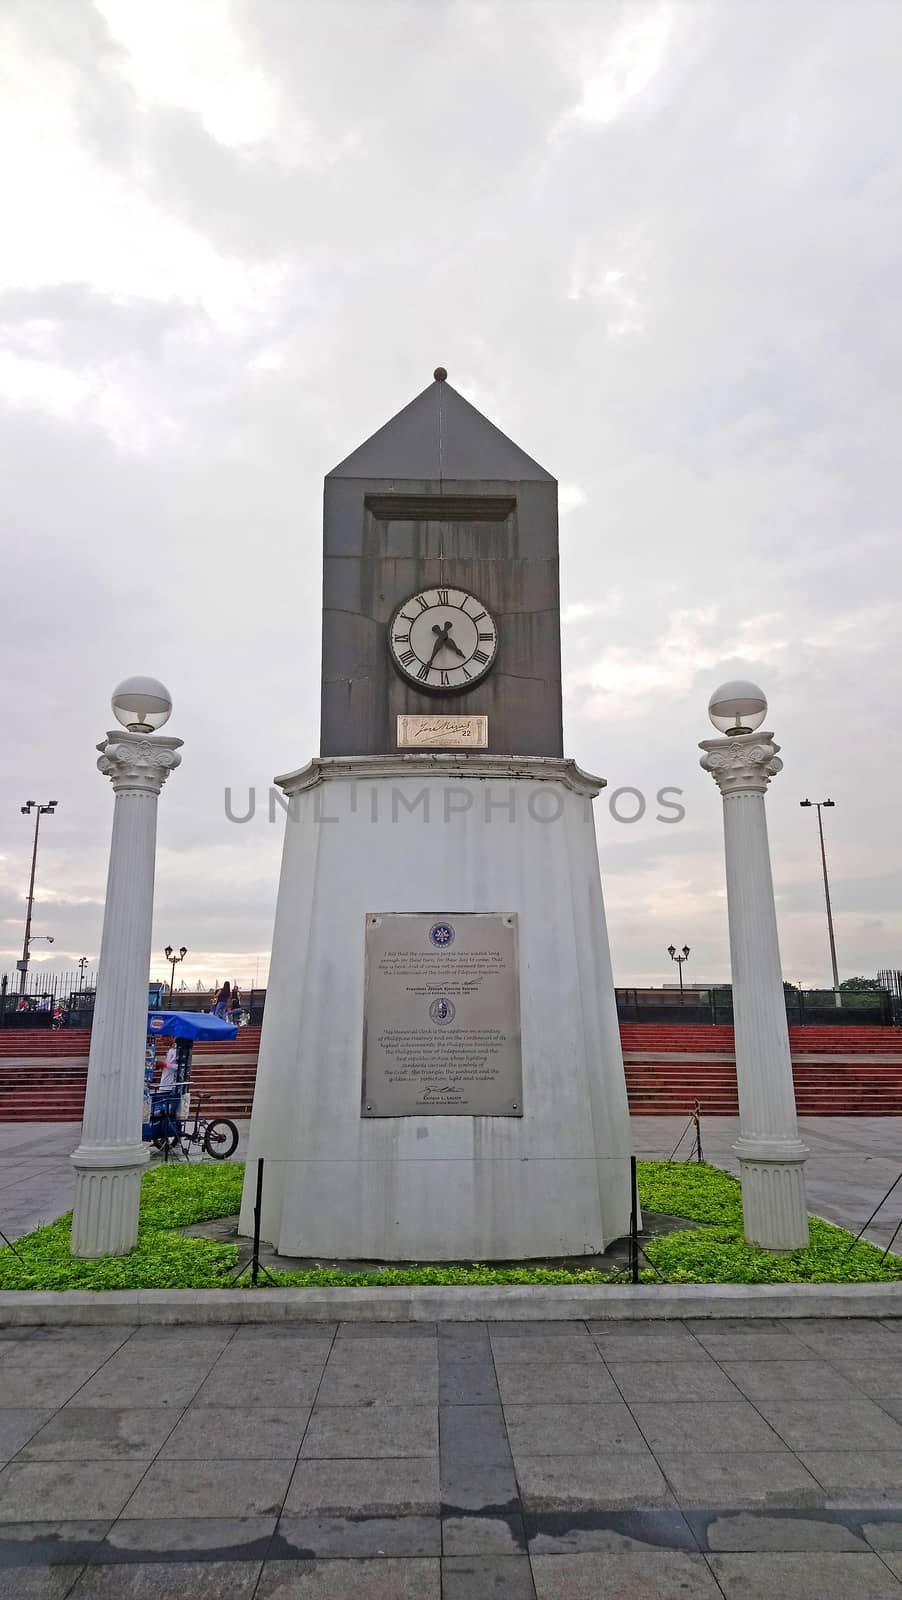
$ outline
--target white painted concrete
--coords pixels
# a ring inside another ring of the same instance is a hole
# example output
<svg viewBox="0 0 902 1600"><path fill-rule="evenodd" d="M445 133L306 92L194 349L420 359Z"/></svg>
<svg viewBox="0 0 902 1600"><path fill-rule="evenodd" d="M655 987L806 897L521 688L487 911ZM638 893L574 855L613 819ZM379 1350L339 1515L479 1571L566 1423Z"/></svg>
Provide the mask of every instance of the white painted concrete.
<svg viewBox="0 0 902 1600"><path fill-rule="evenodd" d="M241 1232L251 1232L256 1155L266 1157L263 1232L285 1254L340 1258L492 1260L598 1251L628 1228L629 1120L591 803L602 785L569 762L553 759L415 753L396 757L320 759L278 782L291 795L250 1139ZM365 914L425 910L448 915L479 910L519 914L523 1077L523 1118L421 1116L373 1120L361 1119Z"/></svg>
<svg viewBox="0 0 902 1600"><path fill-rule="evenodd" d="M769 781L783 768L771 733L763 732L703 741L701 766L712 774L723 796L725 851L740 1130L736 1151L740 1161L745 1239L774 1250L789 1250L808 1245L808 1217L803 1166L808 1150L799 1140L766 819L765 794Z"/></svg>
<svg viewBox="0 0 902 1600"><path fill-rule="evenodd" d="M147 735L113 731L100 746L99 770L112 780L115 800L104 916L81 1142L71 1158L76 1174L71 1253L88 1258L128 1252L136 1243L141 1172L149 1157L142 1141L143 1063L147 1026L147 979L150 963L158 795L168 774L180 764L181 739Z"/></svg>

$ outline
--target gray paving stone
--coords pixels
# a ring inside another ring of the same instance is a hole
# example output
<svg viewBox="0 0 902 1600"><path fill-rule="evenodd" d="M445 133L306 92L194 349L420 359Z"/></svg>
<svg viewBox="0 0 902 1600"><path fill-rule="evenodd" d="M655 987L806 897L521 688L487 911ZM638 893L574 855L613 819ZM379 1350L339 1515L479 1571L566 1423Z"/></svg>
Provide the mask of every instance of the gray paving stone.
<svg viewBox="0 0 902 1600"><path fill-rule="evenodd" d="M324 1560L274 1561L265 1564L254 1600L364 1600L440 1600L440 1559L407 1559L378 1558L373 1560Z"/></svg>
<svg viewBox="0 0 902 1600"><path fill-rule="evenodd" d="M0 1471L0 1523L35 1521L35 1513L40 1511L42 1520L77 1520L114 1517L120 1512L146 1469L146 1461L82 1461L13 1463Z"/></svg>
<svg viewBox="0 0 902 1600"><path fill-rule="evenodd" d="M856 1516L860 1518L861 1531L868 1545L882 1553L899 1552L902 1559L902 1508L896 1508L885 1511L872 1510L869 1518L867 1511L863 1514L859 1507L854 1512L850 1510L849 1517Z"/></svg>
<svg viewBox="0 0 902 1600"><path fill-rule="evenodd" d="M807 1515L802 1511L778 1516L748 1511L720 1512L712 1516L693 1514L690 1510L687 1517L703 1550L712 1552L735 1551L868 1551L867 1542L841 1519L841 1514Z"/></svg>
<svg viewBox="0 0 902 1600"><path fill-rule="evenodd" d="M813 1399L826 1400L834 1398L855 1399L858 1394L853 1384L826 1361L818 1359L804 1360L753 1361L749 1362L724 1361L723 1370L746 1397L756 1402L763 1398Z"/></svg>
<svg viewBox="0 0 902 1600"><path fill-rule="evenodd" d="M587 1362L597 1366L601 1364L597 1345L587 1336L530 1338L500 1336L493 1333L490 1337L495 1364L524 1363L541 1363L546 1366L555 1363Z"/></svg>
<svg viewBox="0 0 902 1600"><path fill-rule="evenodd" d="M860 1318L793 1319L792 1327L795 1336L814 1352L828 1359L844 1357L853 1360L857 1358L866 1359L885 1356L902 1359L902 1328L894 1328L878 1321Z"/></svg>
<svg viewBox="0 0 902 1600"><path fill-rule="evenodd" d="M503 1462L489 1463L454 1457L450 1458L443 1453L441 1457L440 1474L441 1509L444 1516L452 1516L458 1513L480 1513L493 1516L516 1515L520 1510L517 1480L510 1456Z"/></svg>
<svg viewBox="0 0 902 1600"><path fill-rule="evenodd" d="M181 1359L203 1358L220 1354L239 1332L239 1324L200 1324L180 1323L175 1325L159 1324L144 1324L137 1327L128 1341L128 1347L134 1350L145 1349L156 1358L162 1350L166 1355L175 1354Z"/></svg>
<svg viewBox="0 0 902 1600"><path fill-rule="evenodd" d="M878 1556L858 1553L825 1553L809 1551L804 1553L757 1553L712 1555L709 1564L726 1600L772 1600L775 1595L789 1595L795 1600L900 1600L902 1588Z"/></svg>
<svg viewBox="0 0 902 1600"><path fill-rule="evenodd" d="M580 1515L574 1513L531 1515L526 1518L529 1549L532 1555L592 1552L621 1554L676 1550L698 1551L698 1544L681 1510L674 1506L667 1508L634 1508L617 1511L601 1511Z"/></svg>
<svg viewBox="0 0 902 1600"><path fill-rule="evenodd" d="M507 1517L484 1517L473 1515L462 1517L442 1517L442 1549L445 1556L465 1556L488 1555L508 1556L526 1552L526 1539L522 1517L516 1514Z"/></svg>
<svg viewBox="0 0 902 1600"><path fill-rule="evenodd" d="M143 1372L111 1371L109 1366L104 1367L66 1399L79 1408L100 1407L151 1409L162 1408L182 1410L190 1403L203 1381L203 1369L169 1370L164 1363Z"/></svg>
<svg viewBox="0 0 902 1600"><path fill-rule="evenodd" d="M440 1413L441 1451L443 1462L464 1461L477 1465L509 1464L511 1452L505 1421L505 1415L500 1405L482 1406L442 1407Z"/></svg>
<svg viewBox="0 0 902 1600"><path fill-rule="evenodd" d="M483 1325L493 1337L506 1338L544 1339L549 1337L569 1339L578 1338L592 1338L584 1321L563 1319L547 1320L529 1318L525 1320L497 1320Z"/></svg>
<svg viewBox="0 0 902 1600"><path fill-rule="evenodd" d="M831 1359L833 1367L847 1378L855 1388L880 1402L885 1398L902 1398L902 1358L886 1356L858 1359L842 1356Z"/></svg>
<svg viewBox="0 0 902 1600"><path fill-rule="evenodd" d="M646 1452L647 1446L628 1408L621 1402L600 1405L508 1406L505 1412L511 1448L515 1456L594 1454L598 1452Z"/></svg>
<svg viewBox="0 0 902 1600"><path fill-rule="evenodd" d="M338 1331L338 1323L302 1322L293 1322L289 1324L245 1323L237 1326L231 1343L235 1346L254 1345L282 1346L289 1355L294 1348L317 1343L323 1345L323 1354L327 1355Z"/></svg>
<svg viewBox="0 0 902 1600"><path fill-rule="evenodd" d="M355 1406L377 1403L393 1405L438 1405L438 1372L434 1360L429 1368L412 1367L405 1363L378 1367L343 1369L333 1359L328 1365L317 1394L317 1406Z"/></svg>
<svg viewBox="0 0 902 1600"><path fill-rule="evenodd" d="M721 1594L702 1555L670 1551L625 1554L532 1555L532 1569L538 1600L721 1600Z"/></svg>
<svg viewBox="0 0 902 1600"><path fill-rule="evenodd" d="M728 1336L750 1332L767 1333L791 1333L796 1319L759 1317L749 1316L740 1317L686 1318L685 1325L695 1336Z"/></svg>
<svg viewBox="0 0 902 1600"><path fill-rule="evenodd" d="M309 1362L300 1358L289 1365L286 1361L263 1366L246 1357L239 1362L230 1358L227 1364L219 1362L191 1397L197 1406L241 1406L270 1408L311 1406L315 1400L322 1376L324 1359L314 1355Z"/></svg>
<svg viewBox="0 0 902 1600"><path fill-rule="evenodd" d="M342 1341L368 1341L383 1337L391 1341L404 1341L409 1343L414 1341L435 1342L437 1335L437 1324L432 1322L365 1321L367 1322L343 1322L338 1325L337 1338Z"/></svg>
<svg viewBox="0 0 902 1600"><path fill-rule="evenodd" d="M438 1447L438 1412L436 1407L371 1405L363 1407L327 1407L314 1409L301 1450L302 1459L318 1457L405 1457L436 1454Z"/></svg>
<svg viewBox="0 0 902 1600"><path fill-rule="evenodd" d="M58 1566L34 1566L22 1569L0 1569L0 1600L62 1600L70 1593L77 1578L82 1570L81 1566Z"/></svg>
<svg viewBox="0 0 902 1600"><path fill-rule="evenodd" d="M19 1454L19 1461L68 1461L132 1459L152 1460L164 1442L178 1416L171 1408L142 1409L138 1408L84 1407L70 1405L59 1410L45 1426L41 1428Z"/></svg>
<svg viewBox="0 0 902 1600"><path fill-rule="evenodd" d="M763 1398L756 1399L756 1407L791 1449L801 1451L840 1449L852 1450L859 1449L902 1449L902 1426L869 1399L860 1396L852 1400L813 1401Z"/></svg>
<svg viewBox="0 0 902 1600"><path fill-rule="evenodd" d="M899 1580L902 1581L902 1555L897 1556L887 1553L882 1557L885 1563Z"/></svg>
<svg viewBox="0 0 902 1600"><path fill-rule="evenodd" d="M499 1391L494 1364L490 1357L477 1356L460 1358L441 1354L439 1369L439 1402L441 1406L460 1405L499 1404Z"/></svg>
<svg viewBox="0 0 902 1600"><path fill-rule="evenodd" d="M442 1563L442 1600L534 1600L535 1593L529 1560L524 1556L514 1555L497 1557L487 1556L446 1556Z"/></svg>
<svg viewBox="0 0 902 1600"><path fill-rule="evenodd" d="M4 1464L12 1458L42 1427L54 1414L51 1407L10 1407L0 1410L0 1465Z"/></svg>
<svg viewBox="0 0 902 1600"><path fill-rule="evenodd" d="M644 1454L600 1454L572 1456L518 1456L516 1470L523 1507L530 1513L627 1509L631 1507L672 1507L675 1503L661 1470L649 1451Z"/></svg>
<svg viewBox="0 0 902 1600"><path fill-rule="evenodd" d="M30 1566L70 1565L80 1567L91 1558L110 1525L110 1517L95 1521L26 1521L0 1526L0 1570L19 1569Z"/></svg>
<svg viewBox="0 0 902 1600"><path fill-rule="evenodd" d="M742 1361L810 1360L813 1353L809 1347L789 1332L763 1333L756 1331L748 1331L729 1335L700 1333L697 1337L703 1348L719 1362Z"/></svg>
<svg viewBox="0 0 902 1600"><path fill-rule="evenodd" d="M855 1505L886 1504L902 1506L902 1450L801 1450L797 1457L821 1484L833 1502Z"/></svg>
<svg viewBox="0 0 902 1600"><path fill-rule="evenodd" d="M825 1495L820 1483L791 1452L736 1452L704 1453L660 1450L656 1458L680 1505L728 1509L760 1506L786 1508L815 1507L824 1504Z"/></svg>
<svg viewBox="0 0 902 1600"><path fill-rule="evenodd" d="M349 1558L438 1556L441 1552L441 1525L438 1517L410 1516L373 1517L345 1516L282 1516L279 1521L268 1559Z"/></svg>
<svg viewBox="0 0 902 1600"><path fill-rule="evenodd" d="M273 1409L240 1406L219 1409L208 1406L196 1406L186 1410L161 1448L162 1459L289 1459L297 1456L310 1413L310 1407L288 1407Z"/></svg>
<svg viewBox="0 0 902 1600"><path fill-rule="evenodd" d="M72 1600L251 1600L262 1568L262 1562L159 1562L124 1566L93 1567L84 1572L72 1593Z"/></svg>
<svg viewBox="0 0 902 1600"><path fill-rule="evenodd" d="M631 1330L626 1330L620 1325L602 1324L593 1325L606 1330L595 1335L595 1344L605 1361L638 1362L661 1362L703 1358L704 1350L695 1338L681 1324L637 1323Z"/></svg>
<svg viewBox="0 0 902 1600"><path fill-rule="evenodd" d="M620 1400L620 1393L610 1373L599 1358L598 1363L563 1361L559 1363L497 1362L497 1381L502 1404L584 1404Z"/></svg>
<svg viewBox="0 0 902 1600"><path fill-rule="evenodd" d="M30 1408L52 1410L66 1402L80 1391L96 1369L92 1362L86 1365L70 1366L60 1370L11 1371L0 1367L0 1409L26 1409Z"/></svg>
<svg viewBox="0 0 902 1600"><path fill-rule="evenodd" d="M190 1561L223 1561L260 1562L266 1557L276 1524L276 1514L256 1517L186 1517L131 1519L121 1518L115 1522L91 1556L92 1564L157 1562L169 1560Z"/></svg>
<svg viewBox="0 0 902 1600"><path fill-rule="evenodd" d="M630 1409L652 1451L721 1452L782 1450L784 1446L779 1436L772 1430L748 1401L738 1398L732 1401L665 1402L633 1402Z"/></svg>
<svg viewBox="0 0 902 1600"><path fill-rule="evenodd" d="M618 1391L628 1403L647 1401L734 1400L739 1398L737 1389L717 1363L702 1354L701 1359L645 1362L609 1360L608 1365Z"/></svg>
<svg viewBox="0 0 902 1600"><path fill-rule="evenodd" d="M137 1492L125 1506L125 1516L131 1519L143 1519L208 1517L227 1518L278 1514L293 1470L294 1460L256 1461L251 1469L243 1460L156 1460L147 1471Z"/></svg>
<svg viewBox="0 0 902 1600"><path fill-rule="evenodd" d="M409 1515L434 1516L438 1514L440 1501L438 1460L434 1457L417 1459L385 1458L378 1461L355 1459L299 1461L292 1476L283 1510L284 1515L302 1516L314 1514L331 1515L351 1514L373 1516Z"/></svg>

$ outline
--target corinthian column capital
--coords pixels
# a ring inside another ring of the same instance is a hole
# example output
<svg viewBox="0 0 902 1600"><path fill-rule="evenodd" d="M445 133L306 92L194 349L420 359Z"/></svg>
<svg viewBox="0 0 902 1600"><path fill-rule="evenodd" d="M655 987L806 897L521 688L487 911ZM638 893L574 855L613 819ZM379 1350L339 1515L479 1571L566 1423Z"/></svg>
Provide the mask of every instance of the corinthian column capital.
<svg viewBox="0 0 902 1600"><path fill-rule="evenodd" d="M755 733L701 741L700 747L704 753L700 759L700 766L710 773L724 796L746 793L765 793L772 777L781 771L783 764L778 755L780 747L774 741L773 734L763 730Z"/></svg>
<svg viewBox="0 0 902 1600"><path fill-rule="evenodd" d="M178 751L183 743L180 739L159 735L138 734L119 730L108 733L105 741L96 747L101 752L97 765L101 773L111 779L114 792L139 792L158 795L167 777L182 761Z"/></svg>

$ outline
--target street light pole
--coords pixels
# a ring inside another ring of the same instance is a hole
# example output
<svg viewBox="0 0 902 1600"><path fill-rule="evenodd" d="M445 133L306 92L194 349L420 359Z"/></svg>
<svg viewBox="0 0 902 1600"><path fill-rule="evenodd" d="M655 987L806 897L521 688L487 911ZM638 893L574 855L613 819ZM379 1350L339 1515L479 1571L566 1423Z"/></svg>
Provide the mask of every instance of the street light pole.
<svg viewBox="0 0 902 1600"><path fill-rule="evenodd" d="M179 952L175 953L172 946L165 947L164 955L171 965L170 996L170 1009L173 1009L175 968L177 964L184 960L188 952L187 947L180 947Z"/></svg>
<svg viewBox="0 0 902 1600"><path fill-rule="evenodd" d="M842 1003L838 971L832 909L830 896L824 837L821 812L823 807L833 808L835 804L830 798L820 802L812 802L807 798L799 803L802 808L816 807L817 814L821 857L833 979L835 1006L840 1007Z"/></svg>
<svg viewBox="0 0 902 1600"><path fill-rule="evenodd" d="M22 814L29 815L33 809L35 813L35 825L24 937L22 958L19 964L20 979L19 990L21 996L25 994L30 953L32 917L40 822L42 815L53 815L58 802L54 800L41 805L30 799L21 809Z"/></svg>
<svg viewBox="0 0 902 1600"><path fill-rule="evenodd" d="M683 962L688 959L690 952L690 946L684 945L681 953L677 952L676 947L672 945L668 947L668 952L672 960L678 964L680 994L681 998L681 1005L683 1002L683 994L684 990L682 968Z"/></svg>

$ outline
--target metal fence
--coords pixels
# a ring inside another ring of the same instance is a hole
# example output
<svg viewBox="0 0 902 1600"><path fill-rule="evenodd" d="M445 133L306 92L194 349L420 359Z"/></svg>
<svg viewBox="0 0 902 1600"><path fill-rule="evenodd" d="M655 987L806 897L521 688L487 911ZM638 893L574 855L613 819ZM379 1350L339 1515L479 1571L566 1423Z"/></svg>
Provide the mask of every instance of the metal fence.
<svg viewBox="0 0 902 1600"><path fill-rule="evenodd" d="M617 988L616 993L618 1016L621 1021L696 1026L733 1023L733 1002L731 986L725 985L702 990L686 989L681 993L670 989ZM889 991L841 991L841 1006L836 1006L834 990L804 990L788 986L784 991L788 1023L793 1026L816 1025L823 1026L892 1025L902 1020L902 999L897 1004Z"/></svg>
<svg viewBox="0 0 902 1600"><path fill-rule="evenodd" d="M24 997L19 992L19 973L0 975L0 1026L32 1029L91 1027L95 994L93 973L47 971L34 967L29 974ZM902 972L886 970L879 974L882 990L841 991L841 1005L836 1007L834 990L805 990L787 985L784 991L789 1025L849 1026L864 1025L902 1025ZM669 988L617 988L615 994L620 1021L689 1026L733 1023L732 987L725 985L699 990L686 988L683 993ZM148 1009L175 1009L200 1012L210 1010L215 997L212 991L178 991L170 998L167 984L149 984ZM241 990L241 1005L253 1027L262 1024L267 989L253 987Z"/></svg>
<svg viewBox="0 0 902 1600"><path fill-rule="evenodd" d="M24 992L20 990L20 973L14 972L0 975L0 1028L30 1029L91 1028L95 997L94 972L43 970L37 964L27 974ZM168 985L152 981L148 986L148 1009L175 1009L197 1012L210 1010L215 997L212 991L176 991L171 1000ZM250 988L240 990L242 1010L248 1013L249 1024L259 1026L262 1020L266 988Z"/></svg>

